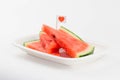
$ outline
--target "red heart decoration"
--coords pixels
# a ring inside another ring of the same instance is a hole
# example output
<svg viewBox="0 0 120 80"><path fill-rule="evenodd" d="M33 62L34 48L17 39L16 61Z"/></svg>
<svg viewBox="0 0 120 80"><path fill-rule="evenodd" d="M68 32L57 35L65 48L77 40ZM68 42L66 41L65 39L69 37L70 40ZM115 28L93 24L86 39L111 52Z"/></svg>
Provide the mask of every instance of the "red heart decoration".
<svg viewBox="0 0 120 80"><path fill-rule="evenodd" d="M58 18L60 22L63 22L65 18L64 16L59 16Z"/></svg>

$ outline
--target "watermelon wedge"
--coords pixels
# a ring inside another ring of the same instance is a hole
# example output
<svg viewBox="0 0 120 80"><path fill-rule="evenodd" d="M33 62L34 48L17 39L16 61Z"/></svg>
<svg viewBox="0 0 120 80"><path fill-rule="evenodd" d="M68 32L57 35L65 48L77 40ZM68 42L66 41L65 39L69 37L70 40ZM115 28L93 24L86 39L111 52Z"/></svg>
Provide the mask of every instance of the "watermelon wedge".
<svg viewBox="0 0 120 80"><path fill-rule="evenodd" d="M53 40L55 39L53 39L44 32L40 32L40 40L29 41L24 43L24 46L35 50L43 52L54 55L59 56L60 56L59 52L59 48L60 48L58 44Z"/></svg>
<svg viewBox="0 0 120 80"><path fill-rule="evenodd" d="M66 30L65 29L61 31L62 30L56 30L46 25L43 25L42 30L43 31L45 32L57 42L57 44L67 52L67 56L68 55L73 58L75 58L91 54L94 52L94 46L90 45L82 40L80 39L75 39L78 38L73 35L74 36L72 36L66 32L71 32Z"/></svg>
<svg viewBox="0 0 120 80"><path fill-rule="evenodd" d="M23 42L25 43L23 44L24 46L38 51L45 52L46 52L44 48L42 46L39 40L34 40L32 41Z"/></svg>
<svg viewBox="0 0 120 80"><path fill-rule="evenodd" d="M61 26L59 30L66 34L68 34L75 38L84 42L85 42L85 41L73 32L72 31L68 29L63 26ZM93 45L89 45L90 48L91 46L91 51L87 51L89 52L86 54L83 53L77 56L81 57L86 56L92 54L93 54L95 47Z"/></svg>

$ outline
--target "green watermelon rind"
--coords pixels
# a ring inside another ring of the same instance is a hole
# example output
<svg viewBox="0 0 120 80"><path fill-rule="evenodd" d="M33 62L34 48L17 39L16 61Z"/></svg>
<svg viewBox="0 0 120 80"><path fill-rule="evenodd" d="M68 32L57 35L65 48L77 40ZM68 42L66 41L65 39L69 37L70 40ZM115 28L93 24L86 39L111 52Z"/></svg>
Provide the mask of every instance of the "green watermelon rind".
<svg viewBox="0 0 120 80"><path fill-rule="evenodd" d="M78 57L76 58L87 56L94 53L94 51L95 47L91 45L88 45L88 48L85 50L79 53L78 52L76 57ZM62 26L61 25L60 30L62 30L66 32L75 38L83 41L84 42L80 37L68 29Z"/></svg>
<svg viewBox="0 0 120 80"><path fill-rule="evenodd" d="M93 54L94 52L95 47L91 45L89 45L88 48L83 51L79 53L78 52L76 57L79 57L77 58L87 56Z"/></svg>
<svg viewBox="0 0 120 80"><path fill-rule="evenodd" d="M23 46L27 46L27 44L39 41L40 40L29 40L31 41L27 41L23 43Z"/></svg>
<svg viewBox="0 0 120 80"><path fill-rule="evenodd" d="M76 34L70 30L62 26L61 25L60 29L63 30L75 38L79 39L83 41L82 38L81 38Z"/></svg>

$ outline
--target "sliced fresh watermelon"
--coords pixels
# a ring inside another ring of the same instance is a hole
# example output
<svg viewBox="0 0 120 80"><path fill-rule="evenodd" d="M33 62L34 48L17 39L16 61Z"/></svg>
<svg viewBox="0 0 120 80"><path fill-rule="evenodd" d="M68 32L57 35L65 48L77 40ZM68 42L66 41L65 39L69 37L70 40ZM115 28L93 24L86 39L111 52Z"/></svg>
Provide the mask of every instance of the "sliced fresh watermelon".
<svg viewBox="0 0 120 80"><path fill-rule="evenodd" d="M42 52L43 52L54 55L59 56L60 56L59 51L51 50L51 53L48 53L48 52L43 46L40 41L41 40L33 40L35 41L30 41L26 42L23 44L24 46L32 49L35 50ZM53 51L53 52L52 53L52 51Z"/></svg>
<svg viewBox="0 0 120 80"><path fill-rule="evenodd" d="M45 50L42 46L39 40L32 40L34 41L29 41L24 43L23 45L26 47L39 51L43 52L47 52Z"/></svg>
<svg viewBox="0 0 120 80"><path fill-rule="evenodd" d="M66 51L69 56L74 58L83 56L84 55L92 54L94 50L94 47L79 39L74 38L74 37L67 33L59 30L56 30L46 25L43 25L42 31L43 30L45 32L55 40L59 45L61 47L66 50Z"/></svg>
<svg viewBox="0 0 120 80"><path fill-rule="evenodd" d="M73 37L84 42L80 37L70 30L62 26L61 26L59 30L66 34L68 34ZM88 53L87 54L81 53L77 56L81 57L86 56L91 54L95 51L94 50L95 47L91 45L90 44L88 49L90 49L91 51L88 50Z"/></svg>

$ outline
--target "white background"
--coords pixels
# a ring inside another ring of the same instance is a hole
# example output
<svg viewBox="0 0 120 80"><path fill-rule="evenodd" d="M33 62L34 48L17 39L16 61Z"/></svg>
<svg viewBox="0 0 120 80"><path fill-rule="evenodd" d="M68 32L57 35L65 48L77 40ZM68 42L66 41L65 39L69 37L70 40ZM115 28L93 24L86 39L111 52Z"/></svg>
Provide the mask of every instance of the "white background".
<svg viewBox="0 0 120 80"><path fill-rule="evenodd" d="M120 24L120 1L118 0L0 0L0 80L119 80L120 78L120 50L118 45L120 45L120 39L119 34L120 34L119 30ZM17 38L35 33L39 33L42 24L46 24L55 27L56 15L63 15L67 16L67 20L66 27L68 28L79 35L84 39L87 39L92 40L97 42L101 42L106 43L101 45L107 45L108 48L105 54L107 54L102 58L90 64L85 64L77 66L66 66L51 62L45 60L39 59L35 57L27 55L26 53L13 46L12 44Z"/></svg>

